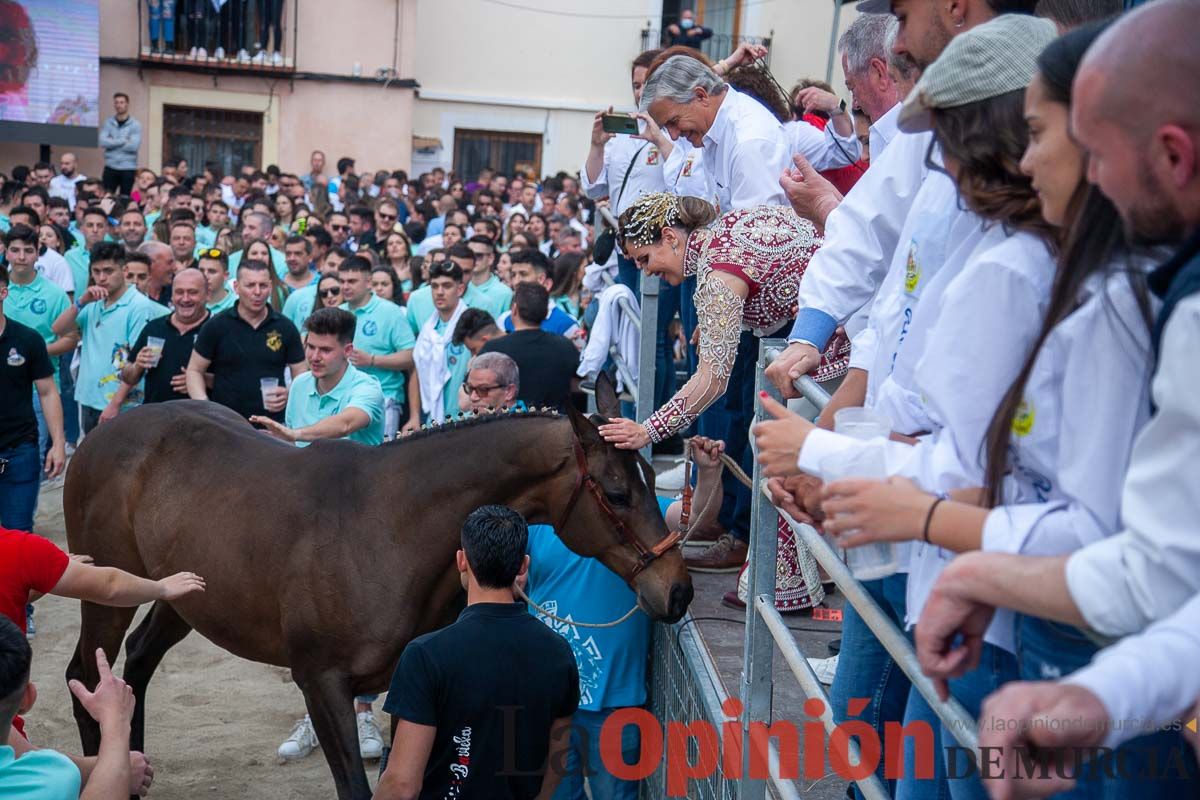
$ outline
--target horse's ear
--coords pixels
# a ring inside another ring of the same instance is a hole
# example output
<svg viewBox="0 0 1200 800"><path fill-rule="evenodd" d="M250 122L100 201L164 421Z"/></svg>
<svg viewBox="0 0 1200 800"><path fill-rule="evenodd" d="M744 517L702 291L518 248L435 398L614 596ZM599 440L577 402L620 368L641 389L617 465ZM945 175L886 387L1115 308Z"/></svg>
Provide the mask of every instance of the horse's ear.
<svg viewBox="0 0 1200 800"><path fill-rule="evenodd" d="M595 417L590 418L581 413L568 403L568 417L578 438L585 447L602 442L597 426L600 422Z"/></svg>
<svg viewBox="0 0 1200 800"><path fill-rule="evenodd" d="M614 384L606 372L600 371L595 384L595 393L597 410L600 415L610 419L615 419L621 417L620 404Z"/></svg>

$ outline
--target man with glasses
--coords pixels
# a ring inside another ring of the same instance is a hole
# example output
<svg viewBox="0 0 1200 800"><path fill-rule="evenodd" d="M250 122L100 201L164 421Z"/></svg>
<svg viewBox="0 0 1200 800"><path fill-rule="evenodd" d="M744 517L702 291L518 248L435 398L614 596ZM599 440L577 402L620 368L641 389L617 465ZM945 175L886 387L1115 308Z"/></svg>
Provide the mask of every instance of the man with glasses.
<svg viewBox="0 0 1200 800"><path fill-rule="evenodd" d="M374 227L357 238L359 248L369 248L382 253L387 235L392 232L399 220L399 208L397 202L390 197L383 197L376 202L374 212Z"/></svg>
<svg viewBox="0 0 1200 800"><path fill-rule="evenodd" d="M511 308L513 291L498 278L493 271L496 250L494 242L486 236L472 236L466 245L472 253L473 259L470 265L470 282L476 296L469 305L473 307L485 310L495 318L500 316Z"/></svg>
<svg viewBox="0 0 1200 800"><path fill-rule="evenodd" d="M348 215L339 211L329 213L326 226L331 236L334 248L345 248L352 251L352 249L349 245L351 233L350 220Z"/></svg>
<svg viewBox="0 0 1200 800"><path fill-rule="evenodd" d="M525 409L525 403L517 399L519 384L519 370L515 361L504 353L491 352L475 356L469 361L467 377L462 386L460 406L478 414L494 411L505 411L512 408Z"/></svg>

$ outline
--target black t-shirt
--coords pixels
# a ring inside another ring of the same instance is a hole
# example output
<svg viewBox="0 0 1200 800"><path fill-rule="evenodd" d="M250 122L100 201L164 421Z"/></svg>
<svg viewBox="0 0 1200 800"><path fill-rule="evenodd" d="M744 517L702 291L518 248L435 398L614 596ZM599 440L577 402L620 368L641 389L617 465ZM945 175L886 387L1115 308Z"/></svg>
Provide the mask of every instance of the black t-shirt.
<svg viewBox="0 0 1200 800"><path fill-rule="evenodd" d="M38 443L38 431L32 397L34 381L53 376L53 368L44 340L36 331L7 317L4 329L0 336L0 451L8 450L27 443Z"/></svg>
<svg viewBox="0 0 1200 800"><path fill-rule="evenodd" d="M187 394L176 392L171 386L171 379L186 369L199 331L204 327L204 322L183 334L170 321L174 315L168 315L154 319L146 324L132 349L133 359L147 345L148 337L157 337L165 340L158 366L145 370L144 403L162 402L189 398ZM211 319L211 313L204 320Z"/></svg>
<svg viewBox="0 0 1200 800"><path fill-rule="evenodd" d="M384 709L411 723L436 727L435 741L426 767L420 797L501 800L535 797L541 789L543 768L549 751L551 722L574 714L580 702L576 661L567 642L527 612L524 604L479 603L468 606L454 624L409 642L393 678Z"/></svg>
<svg viewBox="0 0 1200 800"><path fill-rule="evenodd" d="M282 387L286 366L305 361L304 345L294 324L267 305L268 317L255 329L238 315L238 302L232 307L214 316L203 325L194 343L194 351L211 362L210 370L215 378L210 398L248 418L253 415L264 415L283 423L284 412L268 413L263 406L260 379L276 378Z"/></svg>
<svg viewBox="0 0 1200 800"><path fill-rule="evenodd" d="M580 362L580 353L571 341L562 335L537 329L517 331L488 341L480 352L498 352L510 356L517 364L519 371L519 387L517 397L531 407L549 406L565 412L570 401L570 386Z"/></svg>

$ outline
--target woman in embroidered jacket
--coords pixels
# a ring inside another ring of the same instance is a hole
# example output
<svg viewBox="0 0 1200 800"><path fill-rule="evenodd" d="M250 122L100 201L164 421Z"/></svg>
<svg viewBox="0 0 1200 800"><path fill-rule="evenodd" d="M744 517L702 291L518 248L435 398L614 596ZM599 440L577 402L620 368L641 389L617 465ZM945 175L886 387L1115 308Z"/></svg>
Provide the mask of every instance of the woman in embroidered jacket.
<svg viewBox="0 0 1200 800"><path fill-rule="evenodd" d="M753 462L746 434L753 419L754 370L758 352L757 339L782 331L793 320L799 283L810 258L822 242L811 224L786 207L765 206L733 211L718 217L712 205L698 198L659 193L646 195L621 215L620 226L624 249L641 270L677 286L688 277L697 276L694 298L698 314L699 366L692 378L664 405L642 423L626 419L613 420L600 428L601 435L620 448L638 449L687 429L706 408L729 392L726 408L730 418L726 440L730 456L750 470ZM836 379L846 372L847 343L837 355L828 351L816 376L817 381ZM783 565L795 558L789 529L780 541L781 579L785 570L800 578L798 564ZM803 605L819 602L819 582L806 580L811 590ZM722 512L723 521L735 519L739 513L733 507ZM748 512L749 491L736 500ZM733 505L730 490L725 502Z"/></svg>

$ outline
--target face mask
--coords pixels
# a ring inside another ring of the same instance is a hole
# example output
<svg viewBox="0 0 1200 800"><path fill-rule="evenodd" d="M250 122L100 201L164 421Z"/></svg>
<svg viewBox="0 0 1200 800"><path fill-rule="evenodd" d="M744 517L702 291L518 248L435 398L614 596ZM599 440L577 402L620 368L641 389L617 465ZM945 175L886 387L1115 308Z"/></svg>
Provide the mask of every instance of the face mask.
<svg viewBox="0 0 1200 800"><path fill-rule="evenodd" d="M691 29L694 25L694 20L690 19L685 19L680 21L680 27L685 30Z"/></svg>

